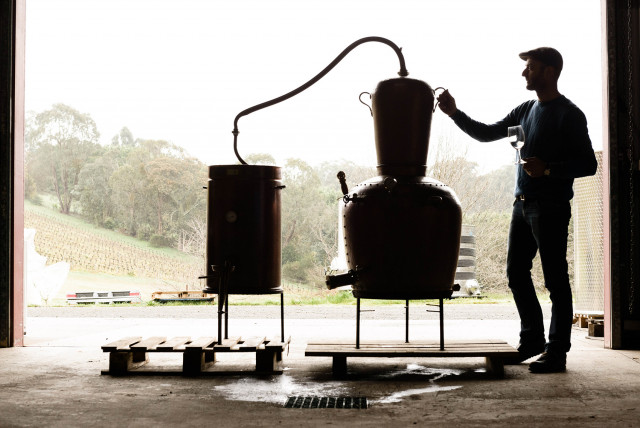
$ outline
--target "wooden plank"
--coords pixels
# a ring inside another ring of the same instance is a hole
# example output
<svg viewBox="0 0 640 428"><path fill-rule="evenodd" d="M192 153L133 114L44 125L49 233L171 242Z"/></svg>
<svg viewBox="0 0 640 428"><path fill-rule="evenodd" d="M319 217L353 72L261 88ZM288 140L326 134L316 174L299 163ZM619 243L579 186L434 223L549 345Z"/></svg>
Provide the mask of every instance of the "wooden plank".
<svg viewBox="0 0 640 428"><path fill-rule="evenodd" d="M157 297L167 296L184 297L206 297L214 294L205 293L201 291L190 290L188 291L160 291L152 293L152 299L155 299Z"/></svg>
<svg viewBox="0 0 640 428"><path fill-rule="evenodd" d="M471 235L463 235L462 237L461 235L460 243L469 244L475 244L476 240L475 236Z"/></svg>
<svg viewBox="0 0 640 428"><path fill-rule="evenodd" d="M449 358L454 357L458 358L475 357L497 357L504 358L518 356L517 352L511 353L506 352L498 353L494 353L489 351L469 352L445 352L436 350L429 352L410 351L402 352L374 351L363 352L353 351L329 350L318 351L310 350L305 350L305 356L318 356L333 357L337 356L350 357L364 357L405 358L432 357Z"/></svg>
<svg viewBox="0 0 640 428"><path fill-rule="evenodd" d="M284 350L289 344L291 340L291 336L287 337L283 343L280 339L282 338L278 338L270 340L265 345L265 349L268 350Z"/></svg>
<svg viewBox="0 0 640 428"><path fill-rule="evenodd" d="M462 256L475 256L476 254L476 250L473 248L461 247L459 251L459 255Z"/></svg>
<svg viewBox="0 0 640 428"><path fill-rule="evenodd" d="M444 349L441 350L439 346L419 347L397 347L371 346L361 345L358 349L353 344L349 346L325 345L308 345L306 349L323 350L334 350L338 352L342 351L366 352L387 352L391 353L396 352L432 352L436 351L441 354L456 352L465 352L469 353L488 352L496 353L513 352L513 348L506 346L477 346L471 347L449 346L445 345Z"/></svg>
<svg viewBox="0 0 640 428"><path fill-rule="evenodd" d="M403 340L368 340L364 341L361 341L361 345L389 345L400 346L404 345L413 346L424 346L439 345L439 341L435 340L413 340L408 344ZM480 344L487 344L494 345L499 344L508 345L506 341L495 339L458 340L450 340L446 340L446 345L453 345L470 346ZM308 344L321 345L333 344L338 345L353 345L354 343L353 339L333 339L319 340L318 339L308 342Z"/></svg>
<svg viewBox="0 0 640 428"><path fill-rule="evenodd" d="M229 352L233 349L232 348L236 346L241 339L241 337L234 337L236 338L223 339L221 344L217 344L217 342L213 344L213 350L216 352Z"/></svg>
<svg viewBox="0 0 640 428"><path fill-rule="evenodd" d="M197 351L209 347L212 343L216 341L216 337L200 337L185 345L185 351Z"/></svg>
<svg viewBox="0 0 640 428"><path fill-rule="evenodd" d="M266 340L266 337L251 337L246 340L238 346L238 350L244 352L255 352L260 345Z"/></svg>
<svg viewBox="0 0 640 428"><path fill-rule="evenodd" d="M405 353L409 352L416 353L435 353L444 355L449 354L456 353L479 354L477 353L493 354L514 353L513 348L503 347L498 348L486 347L462 348L457 347L455 348L445 346L442 350L436 346L433 347L411 348L367 347L361 345L359 349L353 345L348 347L344 346L307 346L307 351L312 352L331 352L342 353L346 352L357 353L368 353L372 352L383 353Z"/></svg>
<svg viewBox="0 0 640 428"><path fill-rule="evenodd" d="M502 358L518 355L517 351L505 342L492 340L483 340L475 342L454 341L445 343L445 349L440 350L438 342L407 343L391 342L370 342L360 343L360 348L355 348L354 342L328 343L309 343L305 351L305 356L340 356L345 358L349 356L372 357L489 357L494 358L496 367Z"/></svg>
<svg viewBox="0 0 640 428"><path fill-rule="evenodd" d="M153 350L159 344L165 341L167 337L152 337L142 340L134 345L130 345L130 350L141 351Z"/></svg>
<svg viewBox="0 0 640 428"><path fill-rule="evenodd" d="M179 350L184 350L184 344L190 341L190 337L174 337L157 346L155 350L162 352L172 351Z"/></svg>
<svg viewBox="0 0 640 428"><path fill-rule="evenodd" d="M442 356L444 357L457 355L460 356L484 356L491 355L514 356L519 354L511 350L505 349L496 350L492 349L467 349L447 350L449 349L439 350L438 348L422 349L356 349L355 347L346 349L344 348L314 348L308 347L305 351L306 355L324 355L328 356L342 354L340 355L364 356L368 355L389 356L400 356L404 355L425 356Z"/></svg>
<svg viewBox="0 0 640 428"><path fill-rule="evenodd" d="M130 345L139 342L142 338L138 336L139 337L130 337L122 339L106 344L101 347L104 352L111 352L115 351L128 350Z"/></svg>
<svg viewBox="0 0 640 428"><path fill-rule="evenodd" d="M508 345L499 345L481 344L468 346L456 345L450 345L445 343L445 349L441 351L439 345L419 346L395 346L373 345L361 344L358 350L353 343L349 345L318 345L308 344L307 348L350 350L355 350L365 352L372 350L387 350L391 352L395 351L399 352L410 351L426 351L437 350L441 353L446 352L453 352L464 351L473 352L482 351L511 352L514 348Z"/></svg>
<svg viewBox="0 0 640 428"><path fill-rule="evenodd" d="M457 263L457 267L471 267L475 266L475 259L459 259Z"/></svg>
<svg viewBox="0 0 640 428"><path fill-rule="evenodd" d="M417 344L413 343L391 344L379 344L363 343L361 342L359 347L364 349L369 348L379 348L402 349L431 349L437 347L439 348L439 343ZM505 344L479 343L462 344L450 343L445 341L445 346L449 349L459 349L494 348L498 348L502 347L511 349L511 345ZM356 346L352 341L350 344L324 344L331 346Z"/></svg>
<svg viewBox="0 0 640 428"><path fill-rule="evenodd" d="M589 311L579 310L581 311L576 311L573 316L579 316L579 315L592 317L595 318L600 318L600 319L604 317L604 315L602 311Z"/></svg>
<svg viewBox="0 0 640 428"><path fill-rule="evenodd" d="M454 280L467 280L474 279L477 277L476 276L475 272L457 272L456 271Z"/></svg>
<svg viewBox="0 0 640 428"><path fill-rule="evenodd" d="M386 352L390 354L411 352L416 353L435 353L443 355L455 353L468 353L466 354L488 353L503 354L512 352L512 348L493 348L489 347L477 348L458 348L448 347L445 345L444 349L440 350L439 347L419 348L397 348L375 347L367 347L360 345L360 349L352 345L348 347L334 346L307 346L307 350L311 350L343 353L348 352L355 353Z"/></svg>

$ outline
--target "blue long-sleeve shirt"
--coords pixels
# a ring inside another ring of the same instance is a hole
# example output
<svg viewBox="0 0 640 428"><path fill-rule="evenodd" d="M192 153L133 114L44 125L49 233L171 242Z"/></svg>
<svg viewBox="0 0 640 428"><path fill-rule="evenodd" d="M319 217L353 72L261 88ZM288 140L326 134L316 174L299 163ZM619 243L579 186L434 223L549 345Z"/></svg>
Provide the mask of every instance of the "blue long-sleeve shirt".
<svg viewBox="0 0 640 428"><path fill-rule="evenodd" d="M594 175L597 168L597 162L588 133L586 118L580 109L563 95L553 100L545 102L533 100L525 102L514 109L503 119L493 124L488 125L474 120L459 110L451 116L457 126L471 137L482 142L489 142L507 137L507 127L522 125L525 135L525 143L521 151L522 157L536 157L546 162L551 175L534 178L530 177L524 170L522 165L517 165L516 181L514 195L553 200L570 200L573 196L573 179L580 177Z"/></svg>

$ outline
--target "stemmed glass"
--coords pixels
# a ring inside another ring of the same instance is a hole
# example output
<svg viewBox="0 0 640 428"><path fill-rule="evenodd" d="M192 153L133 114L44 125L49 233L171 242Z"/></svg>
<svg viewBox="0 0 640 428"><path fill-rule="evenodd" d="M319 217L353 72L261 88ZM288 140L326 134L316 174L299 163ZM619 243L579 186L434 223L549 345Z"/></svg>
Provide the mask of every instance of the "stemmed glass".
<svg viewBox="0 0 640 428"><path fill-rule="evenodd" d="M525 140L525 136L524 131L521 125L516 126L508 127L508 140L511 145L516 149L517 153L516 160L515 164L524 164L527 162L521 159L520 149L524 146Z"/></svg>

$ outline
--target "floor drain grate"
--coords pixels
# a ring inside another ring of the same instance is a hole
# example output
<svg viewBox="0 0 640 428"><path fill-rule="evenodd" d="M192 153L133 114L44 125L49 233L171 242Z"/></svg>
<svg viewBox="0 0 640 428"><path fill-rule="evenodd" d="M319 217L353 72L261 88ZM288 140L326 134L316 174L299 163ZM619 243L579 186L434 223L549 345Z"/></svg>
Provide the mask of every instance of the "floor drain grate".
<svg viewBox="0 0 640 428"><path fill-rule="evenodd" d="M290 396L287 400L284 406L286 408L329 408L352 409L367 409L367 397L329 397L307 396Z"/></svg>

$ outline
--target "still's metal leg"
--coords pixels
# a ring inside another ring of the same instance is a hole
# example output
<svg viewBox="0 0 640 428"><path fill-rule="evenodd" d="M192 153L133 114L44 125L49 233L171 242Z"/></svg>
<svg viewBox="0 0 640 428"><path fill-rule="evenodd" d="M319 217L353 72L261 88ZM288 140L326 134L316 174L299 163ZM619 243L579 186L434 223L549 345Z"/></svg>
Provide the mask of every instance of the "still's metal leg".
<svg viewBox="0 0 640 428"><path fill-rule="evenodd" d="M359 349L360 345L360 299L358 296L357 301L357 308L356 329L356 349Z"/></svg>
<svg viewBox="0 0 640 428"><path fill-rule="evenodd" d="M284 321L284 293L281 293L281 341L284 342L285 340Z"/></svg>
<svg viewBox="0 0 640 428"><path fill-rule="evenodd" d="M406 326L405 343L409 343L409 300L406 300L406 307L405 305L406 313Z"/></svg>
<svg viewBox="0 0 640 428"><path fill-rule="evenodd" d="M225 274L220 274L218 281L218 325L217 338L218 344L222 344L222 315L224 311L224 299L223 284L222 286L223 280L223 275Z"/></svg>
<svg viewBox="0 0 640 428"><path fill-rule="evenodd" d="M225 316L225 339L227 339L229 338L228 333L228 320L229 315L228 306L229 304L228 295L226 292L227 290L225 289L225 312L224 310Z"/></svg>
<svg viewBox="0 0 640 428"><path fill-rule="evenodd" d="M440 328L440 351L444 350L444 325L443 304L443 298L439 298L439 308Z"/></svg>
<svg viewBox="0 0 640 428"><path fill-rule="evenodd" d="M229 261L225 261L224 266L216 265L211 265L212 272L218 272L218 328L217 343L222 344L222 320L223 322L222 314L225 314L224 321L225 319L225 339L228 339L228 283L231 273L235 270L235 266L231 265Z"/></svg>

